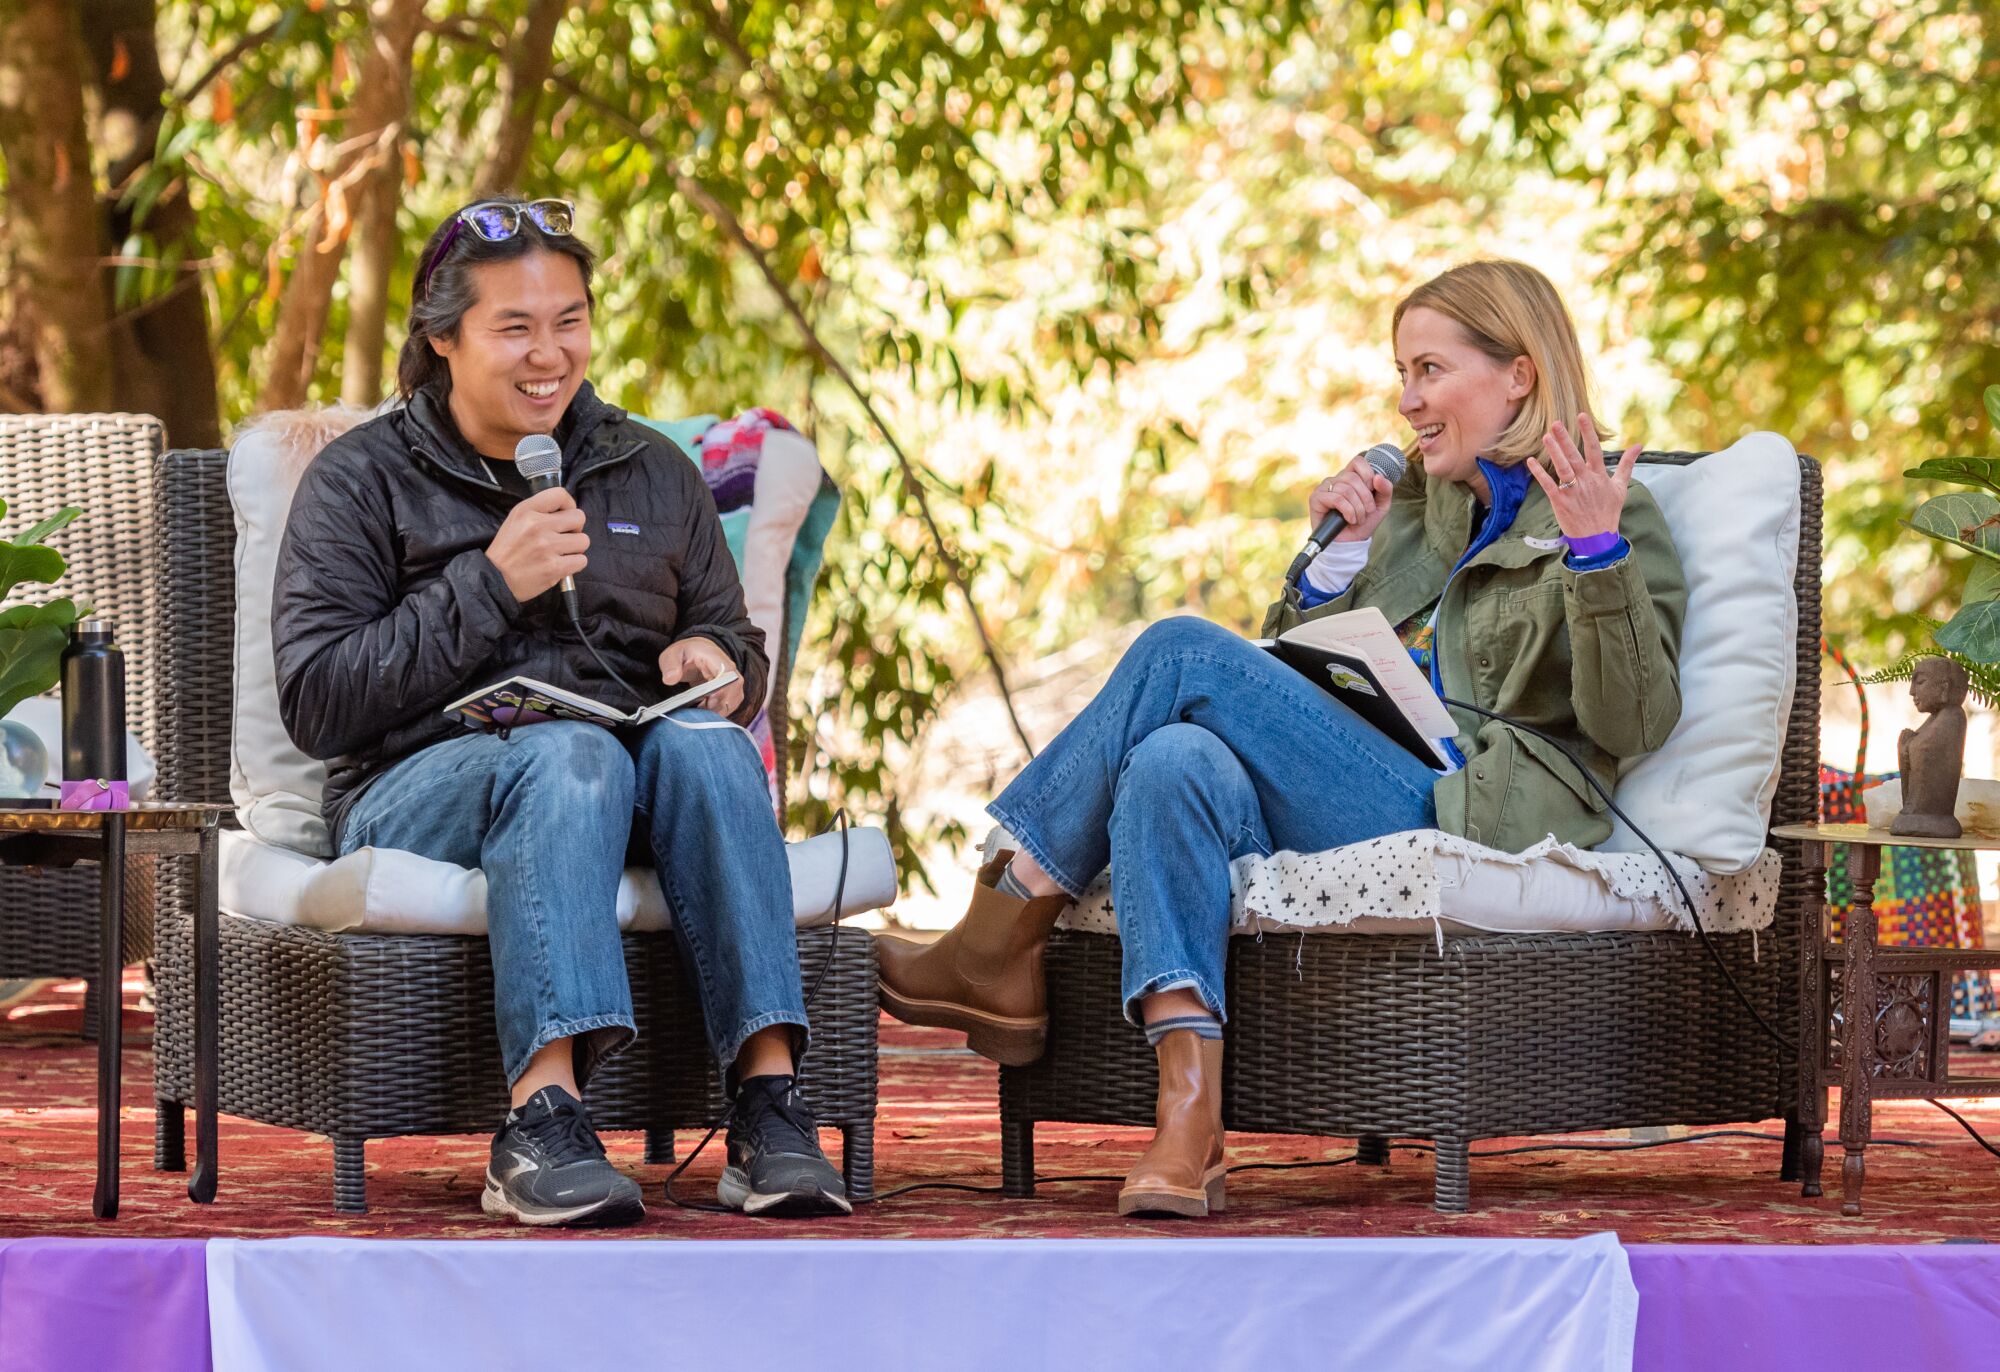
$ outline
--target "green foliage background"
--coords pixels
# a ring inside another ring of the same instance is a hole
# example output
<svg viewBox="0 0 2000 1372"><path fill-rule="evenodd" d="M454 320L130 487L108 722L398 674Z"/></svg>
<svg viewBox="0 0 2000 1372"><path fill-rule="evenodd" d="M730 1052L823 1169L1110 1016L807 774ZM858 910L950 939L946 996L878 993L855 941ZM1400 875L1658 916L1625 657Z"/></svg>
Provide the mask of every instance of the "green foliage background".
<svg viewBox="0 0 2000 1372"><path fill-rule="evenodd" d="M1962 573L1898 527L1922 496L1903 469L1978 446L1979 389L1999 377L2000 4L1990 0L1382 2L699 0L673 5L592 0L563 21L523 190L575 196L604 259L596 381L613 400L659 416L768 403L810 428L847 496L801 661L794 824L817 827L836 804L890 826L911 876L938 828L898 783L953 693L988 689L976 638L882 436L789 319L757 263L685 191L695 183L734 214L831 351L854 371L906 448L1006 658L1032 660L1121 623L1184 607L1250 626L1295 545L1311 480L1364 443L1398 432L1385 321L1397 295L1452 261L1500 252L1533 260L1564 287L1597 364L1600 408L1626 433L1660 447L1717 447L1754 428L1775 428L1828 465L1828 632L1862 660L1890 660L1951 612ZM201 258L226 421L248 412L299 213L318 196L367 6L224 2L159 5L159 46L175 91L238 47L213 80L171 111L135 203L185 184L197 210L198 242L121 244L166 265L119 269L118 307L139 310ZM498 69L525 0L437 4L415 54L402 260L389 298L406 300L413 248L463 193L497 118ZM346 287L339 288L318 364L320 399L337 394Z"/></svg>

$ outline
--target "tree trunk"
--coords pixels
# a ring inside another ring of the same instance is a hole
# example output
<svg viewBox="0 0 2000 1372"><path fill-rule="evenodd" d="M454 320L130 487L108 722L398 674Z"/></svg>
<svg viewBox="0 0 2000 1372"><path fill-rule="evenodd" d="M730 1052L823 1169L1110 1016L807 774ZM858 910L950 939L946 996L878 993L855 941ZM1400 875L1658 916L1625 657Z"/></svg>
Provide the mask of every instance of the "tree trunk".
<svg viewBox="0 0 2000 1372"><path fill-rule="evenodd" d="M99 142L110 158L105 242L121 245L136 227L151 238L151 251L165 256L177 249L184 263L203 257L185 181L179 179L157 198L143 221L135 225L131 209L118 206L119 191L146 172L156 150L167 88L158 57L155 0L91 0L80 6L86 48L92 59L103 101L99 122ZM112 345L116 362L113 399L118 408L155 415L163 422L169 446L209 448L221 445L219 400L206 302L199 273L190 268L164 293L113 320ZM106 298L112 298L109 274L101 278Z"/></svg>
<svg viewBox="0 0 2000 1372"><path fill-rule="evenodd" d="M354 253L348 280L350 312L343 350L343 402L368 409L382 401L389 289L401 242L396 221L404 183L399 135L389 157L356 186ZM410 116L413 48L423 22L423 0L412 3L377 6L378 22L361 62L355 102L356 115L366 127L406 126Z"/></svg>
<svg viewBox="0 0 2000 1372"><path fill-rule="evenodd" d="M6 158L10 224L15 243L18 281L31 317L30 330L42 404L54 412L102 411L111 407L114 393L108 303L100 285L102 242L83 92L85 61L75 7L60 0L0 0L0 155Z"/></svg>
<svg viewBox="0 0 2000 1372"><path fill-rule="evenodd" d="M493 143L475 178L474 195L483 199L517 188L536 131L544 85L552 70L554 35L569 5L565 0L533 0L511 43L500 79L501 118Z"/></svg>
<svg viewBox="0 0 2000 1372"><path fill-rule="evenodd" d="M295 408L306 401L330 310L331 297L351 231L361 228L363 240L349 302L355 317L374 316L372 347L350 327L346 348L361 347L372 360L374 386L361 387L366 371L345 377L343 390L368 391L367 405L379 400L388 268L394 262L394 215L400 191L402 127L408 115L411 53L423 19L423 0L369 0L369 22L352 100L338 139L345 149L335 160L320 202L307 217L297 260L281 298L259 410ZM385 198L388 242L381 239Z"/></svg>

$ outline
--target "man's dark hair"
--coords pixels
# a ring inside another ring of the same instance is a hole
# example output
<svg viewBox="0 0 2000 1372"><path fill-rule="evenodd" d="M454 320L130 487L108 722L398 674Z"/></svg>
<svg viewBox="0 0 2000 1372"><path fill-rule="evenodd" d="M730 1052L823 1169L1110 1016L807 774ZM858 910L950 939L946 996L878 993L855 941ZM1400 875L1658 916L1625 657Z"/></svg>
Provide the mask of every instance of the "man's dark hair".
<svg viewBox="0 0 2000 1372"><path fill-rule="evenodd" d="M462 224L455 235L450 232L462 210L495 200L526 203L524 196L503 195L472 202L446 218L429 238L416 268L414 292L408 318L408 335L400 353L397 371L398 390L405 403L419 390L438 382L449 387L449 364L430 345L430 339L455 340L464 317L478 299L471 268L484 263L517 259L539 250L569 257L577 263L589 303L595 303L591 286L595 254L578 236L546 234L531 218L523 214L517 234L501 242L489 242ZM439 249L449 236L450 242L439 261Z"/></svg>

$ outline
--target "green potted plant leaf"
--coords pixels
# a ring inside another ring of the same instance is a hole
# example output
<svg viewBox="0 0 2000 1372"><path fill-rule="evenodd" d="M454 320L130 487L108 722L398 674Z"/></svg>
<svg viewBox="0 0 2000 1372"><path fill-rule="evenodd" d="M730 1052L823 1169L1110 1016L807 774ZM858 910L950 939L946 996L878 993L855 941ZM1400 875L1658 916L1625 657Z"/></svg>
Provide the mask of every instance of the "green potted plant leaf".
<svg viewBox="0 0 2000 1372"><path fill-rule="evenodd" d="M60 661L71 628L84 611L68 597L41 604L12 606L0 612L0 798L20 798L38 795L49 771L49 757L39 735L22 723L5 718L23 701L53 688L59 679ZM0 601L23 582L53 585L66 572L66 562L60 553L42 541L78 517L80 508L66 507L25 531L17 541L0 540ZM5 516L6 504L0 500L0 518Z"/></svg>
<svg viewBox="0 0 2000 1372"><path fill-rule="evenodd" d="M1941 495L1924 502L1904 524L1938 542L1965 550L1975 555L1959 609L1949 620L1932 628L1937 651L1966 669L1972 693L1989 707L2000 702L2000 458L1972 456L1933 458L1903 473L1908 478L1946 482L1970 488ZM1918 649L1868 680L1879 683L1909 679L1918 661L1934 653ZM1996 430L2000 432L2000 384L1984 390L1984 406Z"/></svg>

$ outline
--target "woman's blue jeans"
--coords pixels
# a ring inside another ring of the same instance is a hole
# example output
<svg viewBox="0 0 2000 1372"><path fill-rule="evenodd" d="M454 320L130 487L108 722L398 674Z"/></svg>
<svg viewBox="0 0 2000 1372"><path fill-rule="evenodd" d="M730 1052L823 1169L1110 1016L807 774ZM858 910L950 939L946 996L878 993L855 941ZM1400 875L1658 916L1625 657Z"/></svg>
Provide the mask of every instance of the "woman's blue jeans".
<svg viewBox="0 0 2000 1372"><path fill-rule="evenodd" d="M790 872L757 748L742 729L707 711L688 709L636 729L614 732L565 720L515 729L507 736L472 733L432 745L397 763L367 787L347 815L339 848L385 847L484 871L499 1040L508 1081L516 1081L535 1052L556 1039L576 1036L578 1080L635 1036L631 994L616 915L617 890L628 857L655 866L700 1000L709 1042L726 1073L749 1035L775 1024L795 1025L794 1052L803 1052L806 1026L795 940Z"/></svg>
<svg viewBox="0 0 2000 1372"><path fill-rule="evenodd" d="M1076 897L1110 864L1113 904L1123 948L1122 992L1127 1019L1138 1024L1138 1000L1160 990L1190 986L1215 1014L1225 1016L1224 979L1231 902L1230 861L1243 855L1284 850L1315 852L1389 833L1434 826L1434 771L1291 668L1227 629L1192 617L1164 620L1142 632L1098 695L987 808L1050 877Z"/></svg>

